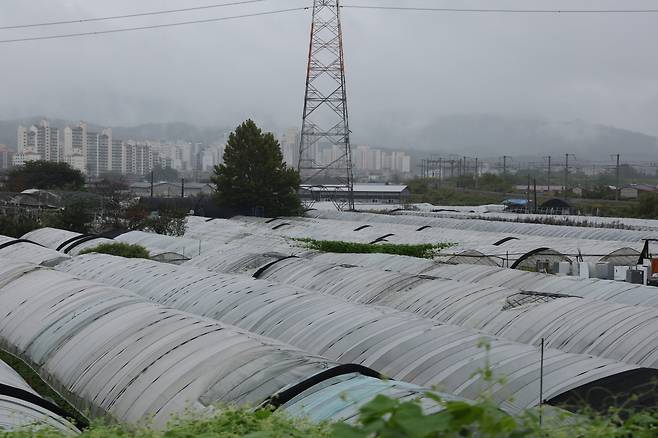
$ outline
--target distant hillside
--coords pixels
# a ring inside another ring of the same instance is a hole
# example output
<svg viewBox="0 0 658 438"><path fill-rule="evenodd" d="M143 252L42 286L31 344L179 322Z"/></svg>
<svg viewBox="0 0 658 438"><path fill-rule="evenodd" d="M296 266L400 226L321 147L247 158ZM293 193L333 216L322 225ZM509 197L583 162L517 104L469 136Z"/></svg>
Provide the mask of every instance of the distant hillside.
<svg viewBox="0 0 658 438"><path fill-rule="evenodd" d="M496 157L504 154L515 156L542 156L550 154L557 156L567 152L575 154L578 160L587 161L609 160L609 154L621 153L625 160L658 160L658 142L656 136L600 125L590 124L582 121L560 122L489 115L453 115L442 117L413 129L393 126L374 132L362 132L359 141L377 147L387 146L393 149L408 149L415 161L432 153L465 155L483 157ZM180 122L147 124L131 127L113 127L113 133L117 138L137 140L180 140L209 143L223 141L225 134L233 129L226 127L200 127ZM19 124L25 125L38 122L41 118L35 117L21 120L0 121L0 144L6 144L12 148L16 148L16 131ZM51 120L52 125L62 128L68 124L73 126L77 121ZM99 129L102 127L89 123L90 129Z"/></svg>
<svg viewBox="0 0 658 438"><path fill-rule="evenodd" d="M408 142L410 148L427 151L440 151L465 155L490 157L504 154L520 156L574 153L579 160L609 160L609 154L620 153L628 158L654 160L658 157L658 143L656 137L636 132L578 121L557 123L540 120L523 119L490 115L454 115L440 118L425 126L414 136Z"/></svg>

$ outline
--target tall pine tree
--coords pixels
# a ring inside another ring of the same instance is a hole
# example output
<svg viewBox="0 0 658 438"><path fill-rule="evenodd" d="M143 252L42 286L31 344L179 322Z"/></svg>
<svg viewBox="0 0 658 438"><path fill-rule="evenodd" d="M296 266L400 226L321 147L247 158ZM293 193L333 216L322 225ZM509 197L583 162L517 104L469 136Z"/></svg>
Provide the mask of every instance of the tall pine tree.
<svg viewBox="0 0 658 438"><path fill-rule="evenodd" d="M263 208L266 216L298 215L301 211L301 205L298 194L300 178L296 170L287 167L284 162L279 143L271 133L263 133L252 120L247 120L239 126L230 134L223 157L224 163L215 167L212 181L216 186L216 197L220 206L232 208L248 214L258 208Z"/></svg>

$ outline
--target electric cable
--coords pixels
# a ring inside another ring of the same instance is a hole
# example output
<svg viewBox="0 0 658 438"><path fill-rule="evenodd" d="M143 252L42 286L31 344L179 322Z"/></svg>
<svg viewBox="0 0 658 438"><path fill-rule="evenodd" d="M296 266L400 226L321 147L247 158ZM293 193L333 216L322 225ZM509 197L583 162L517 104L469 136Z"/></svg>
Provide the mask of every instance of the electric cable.
<svg viewBox="0 0 658 438"><path fill-rule="evenodd" d="M10 25L0 26L0 30L30 28L70 24L74 24L92 22L132 18L147 16L161 15L210 9L232 6L245 5L264 2L270 0L244 0L226 3L207 5L192 7L167 10L149 11L138 13L101 17L96 17L68 20L26 24L16 25Z"/></svg>
<svg viewBox="0 0 658 438"><path fill-rule="evenodd" d="M46 40L77 37L98 35L151 29L155 29L195 24L235 20L245 18L273 15L305 10L309 10L309 7L292 8L239 15L223 17L178 22L162 24L133 27L84 32L41 36L20 38L0 40L0 44L5 44L29 41Z"/></svg>
<svg viewBox="0 0 658 438"><path fill-rule="evenodd" d="M461 13L502 13L525 14L628 14L651 13L658 13L658 9L507 9L485 8L448 8L426 7L388 6L360 5L356 4L343 4L340 8L351 9L374 10L405 11L428 12Z"/></svg>

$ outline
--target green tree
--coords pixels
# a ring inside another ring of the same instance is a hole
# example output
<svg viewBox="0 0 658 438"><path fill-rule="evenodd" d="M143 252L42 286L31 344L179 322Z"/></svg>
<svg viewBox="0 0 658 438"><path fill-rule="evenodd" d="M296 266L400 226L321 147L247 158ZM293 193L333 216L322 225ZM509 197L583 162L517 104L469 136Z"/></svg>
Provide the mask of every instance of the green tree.
<svg viewBox="0 0 658 438"><path fill-rule="evenodd" d="M92 210L86 203L78 201L70 204L65 207L60 211L54 212L46 212L41 219L42 226L62 229L82 233L88 233L90 230L90 225L93 219Z"/></svg>
<svg viewBox="0 0 658 438"><path fill-rule="evenodd" d="M17 213L0 215L0 235L9 237L20 238L25 234L35 229L42 228L38 218L26 212L15 212Z"/></svg>
<svg viewBox="0 0 658 438"><path fill-rule="evenodd" d="M301 210L301 204L297 193L300 183L300 178L297 171L286 166L281 153L279 143L271 133L263 133L252 120L248 120L231 132L224 154L224 164L215 167L215 173L211 180L216 186L216 199L220 205L246 212L262 206L266 216L297 215Z"/></svg>
<svg viewBox="0 0 658 438"><path fill-rule="evenodd" d="M658 218L658 194L649 192L641 192L639 196L639 200L637 206L633 209L632 213L633 217L636 217L648 219L654 219Z"/></svg>
<svg viewBox="0 0 658 438"><path fill-rule="evenodd" d="M83 188L85 183L84 175L78 170L73 168L66 163L58 163L43 161L30 161L21 166L11 170L8 175L6 186L8 190L17 192L32 188L41 189L58 189L77 190Z"/></svg>

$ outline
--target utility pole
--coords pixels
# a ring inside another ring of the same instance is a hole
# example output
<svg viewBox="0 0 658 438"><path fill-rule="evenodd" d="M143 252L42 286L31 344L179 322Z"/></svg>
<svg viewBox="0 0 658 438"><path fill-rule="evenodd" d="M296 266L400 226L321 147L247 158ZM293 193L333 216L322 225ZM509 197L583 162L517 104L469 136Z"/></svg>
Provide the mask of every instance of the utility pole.
<svg viewBox="0 0 658 438"><path fill-rule="evenodd" d="M565 156L566 159L565 164L565 178L564 195L565 201L568 197L568 187L569 167L569 157L575 157L575 155L574 154L566 153Z"/></svg>
<svg viewBox="0 0 658 438"><path fill-rule="evenodd" d="M528 174L527 177L527 182L526 201L526 213L529 213L530 211L530 174Z"/></svg>
<svg viewBox="0 0 658 438"><path fill-rule="evenodd" d="M347 193L347 209L354 211L353 174L347 99L343 36L341 24L341 0L314 0L313 4L310 40L308 56L305 94L298 166L302 184L310 184L323 186L329 182L340 185ZM339 151L339 155L330 163L318 162L315 152L320 144L324 144ZM333 202L338 209L343 209L340 191L333 188Z"/></svg>
<svg viewBox="0 0 658 438"><path fill-rule="evenodd" d="M475 187L477 191L479 188L479 176L478 161L478 157L475 157Z"/></svg>
<svg viewBox="0 0 658 438"><path fill-rule="evenodd" d="M154 192L154 172L155 171L151 170L150 181L150 197L153 198Z"/></svg>
<svg viewBox="0 0 658 438"><path fill-rule="evenodd" d="M439 185L441 185L443 180L443 159L441 156L439 159Z"/></svg>
<svg viewBox="0 0 658 438"><path fill-rule="evenodd" d="M536 178L533 178L534 197L533 209L533 213L537 213L538 206L537 205L537 185Z"/></svg>
<svg viewBox="0 0 658 438"><path fill-rule="evenodd" d="M550 192L551 178L551 156L547 156L548 162L547 179L547 192Z"/></svg>
<svg viewBox="0 0 658 438"><path fill-rule="evenodd" d="M181 178L181 198L183 198L185 197L184 192L185 194L185 179L183 178Z"/></svg>
<svg viewBox="0 0 658 438"><path fill-rule="evenodd" d="M506 176L507 172L507 159L510 158L509 156L505 155L501 158L503 158L503 176Z"/></svg>
<svg viewBox="0 0 658 438"><path fill-rule="evenodd" d="M617 201L619 200L620 186L620 154L616 154L616 181L615 200Z"/></svg>

